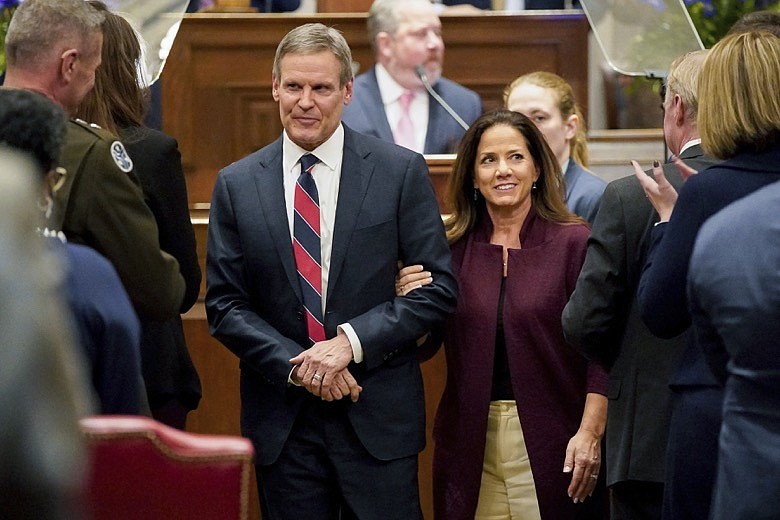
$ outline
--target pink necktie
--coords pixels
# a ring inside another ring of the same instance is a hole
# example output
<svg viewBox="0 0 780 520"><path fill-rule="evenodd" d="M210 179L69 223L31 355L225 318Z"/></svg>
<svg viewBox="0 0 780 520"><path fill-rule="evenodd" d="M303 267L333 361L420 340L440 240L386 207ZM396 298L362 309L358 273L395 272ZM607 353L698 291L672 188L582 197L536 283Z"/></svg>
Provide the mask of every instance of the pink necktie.
<svg viewBox="0 0 780 520"><path fill-rule="evenodd" d="M402 108L402 114L393 133L395 143L401 146L414 150L415 148L415 142L414 129L410 114L410 106L415 95L414 91L405 91L401 96L399 100Z"/></svg>

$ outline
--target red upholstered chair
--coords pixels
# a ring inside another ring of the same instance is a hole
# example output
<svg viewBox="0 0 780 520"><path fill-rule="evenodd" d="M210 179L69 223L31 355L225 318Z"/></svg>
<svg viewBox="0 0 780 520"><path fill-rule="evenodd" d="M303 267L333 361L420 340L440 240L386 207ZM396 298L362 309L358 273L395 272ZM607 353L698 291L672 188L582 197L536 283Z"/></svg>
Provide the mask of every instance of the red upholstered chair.
<svg viewBox="0 0 780 520"><path fill-rule="evenodd" d="M86 497L87 506L93 520L245 519L247 515L250 475L253 449L249 440L240 437L196 434L177 430L146 417L134 416L92 416L81 419L80 426L87 440L90 461Z"/></svg>

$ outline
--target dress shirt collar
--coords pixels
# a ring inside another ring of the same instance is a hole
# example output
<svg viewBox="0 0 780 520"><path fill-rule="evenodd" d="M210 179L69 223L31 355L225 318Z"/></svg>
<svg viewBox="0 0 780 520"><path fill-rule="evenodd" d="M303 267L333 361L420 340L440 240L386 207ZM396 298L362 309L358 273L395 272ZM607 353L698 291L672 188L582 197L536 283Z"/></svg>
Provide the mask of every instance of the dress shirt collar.
<svg viewBox="0 0 780 520"><path fill-rule="evenodd" d="M680 155L686 150L691 147L697 145L701 144L701 140L700 138L696 138L689 141L684 144L681 148L679 154Z"/></svg>
<svg viewBox="0 0 780 520"><path fill-rule="evenodd" d="M400 98L407 90L395 81L384 66L377 63L375 66L375 72L383 105L386 106L392 103L399 102ZM418 90L414 91L419 94Z"/></svg>
<svg viewBox="0 0 780 520"><path fill-rule="evenodd" d="M299 146L290 140L286 132L283 133L283 167L286 172L292 171L302 156L308 153L312 153L331 171L335 171L340 164L343 153L344 139L344 130L342 125L340 124L332 135L324 142L314 150L308 151Z"/></svg>

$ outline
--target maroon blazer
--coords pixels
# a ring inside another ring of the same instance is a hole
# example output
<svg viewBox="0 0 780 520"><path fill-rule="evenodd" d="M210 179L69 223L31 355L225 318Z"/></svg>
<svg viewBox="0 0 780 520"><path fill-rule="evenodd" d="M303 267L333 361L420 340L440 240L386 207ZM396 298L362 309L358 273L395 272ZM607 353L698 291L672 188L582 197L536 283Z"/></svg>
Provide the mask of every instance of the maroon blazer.
<svg viewBox="0 0 780 520"><path fill-rule="evenodd" d="M587 392L606 394L608 378L600 365L590 364L564 341L560 316L575 286L585 255L589 229L585 224L562 225L539 218L531 211L520 232L521 249L509 251L503 315L510 374L536 487L542 518L558 520L575 517L584 512L582 504L574 505L566 493L571 474L562 474L567 443L578 430ZM500 286L502 279L502 246L490 244L492 223L488 217L470 233L453 245L453 269L461 289L456 311L445 324L444 339L447 367L447 382L435 419L434 490L436 518L473 519L478 500L489 410ZM585 501L585 509L594 501Z"/></svg>

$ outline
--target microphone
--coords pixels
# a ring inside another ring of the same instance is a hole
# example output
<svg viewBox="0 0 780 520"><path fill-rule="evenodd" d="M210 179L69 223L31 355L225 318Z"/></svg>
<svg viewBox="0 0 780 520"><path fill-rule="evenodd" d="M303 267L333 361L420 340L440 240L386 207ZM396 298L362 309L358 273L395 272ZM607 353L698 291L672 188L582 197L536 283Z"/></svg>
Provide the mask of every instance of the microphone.
<svg viewBox="0 0 780 520"><path fill-rule="evenodd" d="M429 81L423 65L417 65L415 68L415 72L427 91L448 113L464 130L468 130L469 126L465 122L442 97L434 91Z"/></svg>

